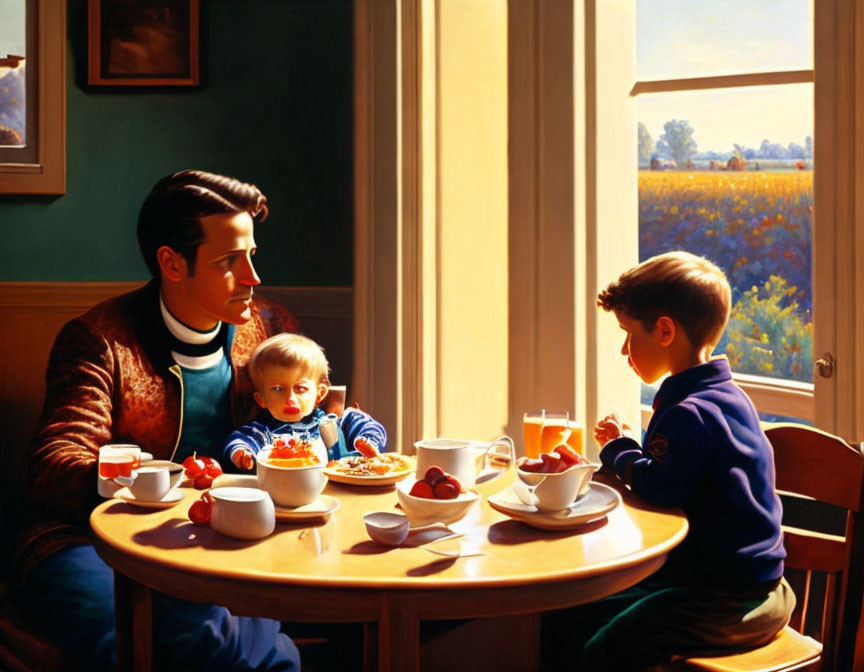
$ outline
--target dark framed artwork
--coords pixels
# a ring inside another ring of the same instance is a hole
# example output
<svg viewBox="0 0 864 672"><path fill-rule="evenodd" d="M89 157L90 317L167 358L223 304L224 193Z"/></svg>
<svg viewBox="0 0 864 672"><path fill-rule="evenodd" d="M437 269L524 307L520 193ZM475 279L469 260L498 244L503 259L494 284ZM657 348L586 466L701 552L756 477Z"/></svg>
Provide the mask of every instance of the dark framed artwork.
<svg viewBox="0 0 864 672"><path fill-rule="evenodd" d="M199 51L199 0L88 0L88 84L95 86L197 86L200 82Z"/></svg>
<svg viewBox="0 0 864 672"><path fill-rule="evenodd" d="M6 4L0 25L0 194L65 194L65 85L66 17L65 0L26 0Z"/></svg>

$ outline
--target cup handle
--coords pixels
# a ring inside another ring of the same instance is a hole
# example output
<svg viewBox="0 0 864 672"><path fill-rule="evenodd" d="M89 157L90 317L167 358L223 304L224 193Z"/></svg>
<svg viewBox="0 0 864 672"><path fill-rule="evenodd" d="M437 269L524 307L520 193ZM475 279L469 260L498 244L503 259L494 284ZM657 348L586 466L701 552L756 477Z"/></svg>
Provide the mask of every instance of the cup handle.
<svg viewBox="0 0 864 672"><path fill-rule="evenodd" d="M489 443L483 455L483 468L481 472L477 477L476 482L480 483L488 481L515 467L515 444L511 437L507 435L502 435ZM497 468L491 463L496 457L500 459L506 458L507 462L506 469ZM503 455L497 451L492 451L494 446L503 445L507 446L507 454Z"/></svg>
<svg viewBox="0 0 864 672"><path fill-rule="evenodd" d="M490 460L490 451L492 460L506 458L508 462L507 467L515 466L516 457L515 456L515 444L512 438L507 435L502 435L491 442L487 448L484 455L485 466L488 468ZM495 446L504 445L508 448L506 455L502 455L500 452L492 450Z"/></svg>

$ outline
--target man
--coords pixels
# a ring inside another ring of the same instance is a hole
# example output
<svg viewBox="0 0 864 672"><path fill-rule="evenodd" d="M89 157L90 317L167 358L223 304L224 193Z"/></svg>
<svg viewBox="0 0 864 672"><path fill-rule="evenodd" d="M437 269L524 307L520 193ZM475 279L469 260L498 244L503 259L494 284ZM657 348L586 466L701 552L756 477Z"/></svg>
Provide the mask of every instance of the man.
<svg viewBox="0 0 864 672"><path fill-rule="evenodd" d="M28 491L34 524L26 531L16 554L20 607L35 628L55 642L77 668L93 670L114 668L113 572L96 553L89 539L88 517L98 501L96 472L99 446L110 443L135 443L158 458L180 461L194 450L214 456L230 430L252 417L254 405L246 363L256 345L270 334L296 330L297 322L287 310L253 295L253 288L260 283L251 259L255 252L254 223L267 217L266 199L256 187L231 178L198 171L185 171L160 179L143 203L138 220L138 242L153 279L143 288L104 302L64 326L53 346L46 376L46 396L36 435L23 464L24 487ZM223 607L189 603L158 594L154 596L154 634L164 658L154 661L159 669L299 670L297 649L273 620L232 617Z"/></svg>

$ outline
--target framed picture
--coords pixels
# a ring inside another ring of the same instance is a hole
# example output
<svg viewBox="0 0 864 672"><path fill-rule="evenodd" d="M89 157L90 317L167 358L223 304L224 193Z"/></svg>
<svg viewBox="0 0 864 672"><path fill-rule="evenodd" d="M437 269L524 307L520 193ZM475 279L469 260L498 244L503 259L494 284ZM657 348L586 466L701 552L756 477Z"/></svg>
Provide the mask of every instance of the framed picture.
<svg viewBox="0 0 864 672"><path fill-rule="evenodd" d="M199 0L88 0L88 84L96 86L196 86L200 83L199 64Z"/></svg>
<svg viewBox="0 0 864 672"><path fill-rule="evenodd" d="M65 194L65 85L66 19L65 0L24 0L23 2L5 3L0 22L0 194Z"/></svg>

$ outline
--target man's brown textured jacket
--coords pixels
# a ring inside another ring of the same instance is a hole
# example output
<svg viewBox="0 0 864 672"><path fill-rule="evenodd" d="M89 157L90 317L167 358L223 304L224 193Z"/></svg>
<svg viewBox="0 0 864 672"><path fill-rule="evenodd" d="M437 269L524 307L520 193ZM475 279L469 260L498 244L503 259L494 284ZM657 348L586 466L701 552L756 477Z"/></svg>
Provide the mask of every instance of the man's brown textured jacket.
<svg viewBox="0 0 864 672"><path fill-rule="evenodd" d="M153 281L138 290L107 300L64 326L54 342L46 374L46 396L34 439L23 462L23 483L29 495L33 523L26 531L15 556L19 573L24 577L38 561L69 543L89 540L89 513L100 500L96 490L98 447L110 443L134 443L158 459L171 459L179 442L182 402L182 388L179 369L170 355L168 331L160 314L158 283ZM234 426L242 425L254 416L253 388L245 366L255 347L271 334L297 331L297 321L289 311L263 298L255 297L250 320L241 326L229 326L228 344L233 372L231 399Z"/></svg>

